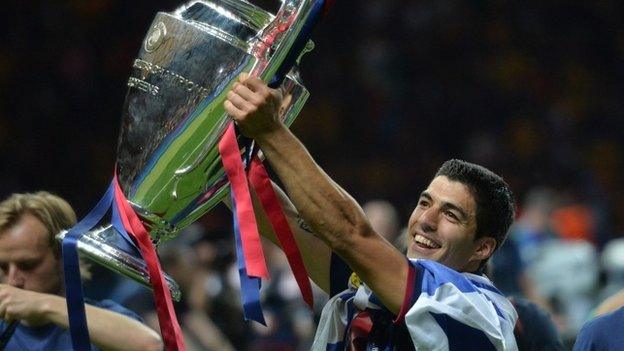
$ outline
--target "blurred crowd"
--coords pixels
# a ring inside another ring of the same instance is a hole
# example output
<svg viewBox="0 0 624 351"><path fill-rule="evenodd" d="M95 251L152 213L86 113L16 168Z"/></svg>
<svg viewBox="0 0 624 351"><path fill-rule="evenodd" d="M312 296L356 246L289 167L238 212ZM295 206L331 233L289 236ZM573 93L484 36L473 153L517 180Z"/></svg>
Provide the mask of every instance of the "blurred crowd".
<svg viewBox="0 0 624 351"><path fill-rule="evenodd" d="M445 159L460 158L479 163L503 175L517 194L518 217L506 246L496 254L490 269L496 283L506 294L524 296L550 311L568 345L599 303L624 287L624 193L619 186L624 180L624 104L620 103L624 86L624 2L613 0L584 2L542 1L430 0L337 1L332 13L315 30L316 49L301 60L302 77L312 96L292 128L328 172L361 202L381 198L365 207L372 223L387 237L401 246L400 232L429 176ZM2 199L12 192L45 189L66 197L82 216L102 194L112 174L122 105L132 61L156 11L175 9L182 1L64 0L60 1L10 0L3 3L0 19L0 192ZM307 350L319 311L305 308L283 256L265 244L272 279L263 283L263 298L268 327L242 322L229 211L218 208L159 250L164 268L181 284L185 296L176 306L188 343L198 350ZM155 322L150 291L96 266L94 278L85 289L96 298L112 297ZM253 1L273 10L279 6L278 1ZM316 306L322 306L323 295L318 294Z"/></svg>

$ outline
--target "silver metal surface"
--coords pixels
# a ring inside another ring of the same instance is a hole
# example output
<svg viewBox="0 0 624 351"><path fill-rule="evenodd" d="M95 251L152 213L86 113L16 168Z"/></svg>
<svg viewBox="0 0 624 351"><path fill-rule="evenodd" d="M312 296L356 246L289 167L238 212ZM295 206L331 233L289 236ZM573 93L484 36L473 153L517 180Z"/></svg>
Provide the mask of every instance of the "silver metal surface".
<svg viewBox="0 0 624 351"><path fill-rule="evenodd" d="M116 247L114 238L119 235L111 225L93 230L83 235L77 244L78 249L82 257L89 259L113 271L124 275L146 286L150 286L149 276L146 264L143 260ZM170 290L172 298L176 301L180 301L181 293L179 286L166 272L164 275ZM68 231L64 230L57 235L57 239L63 240Z"/></svg>
<svg viewBox="0 0 624 351"><path fill-rule="evenodd" d="M117 174L123 192L146 226L155 245L175 237L181 229L193 222L219 203L230 190L218 151L218 143L229 121L222 105L228 91L241 73L246 72L260 77L266 81L272 78L284 60L309 14L314 0L283 0L279 11L274 15L243 0L205 0L189 2L170 13L160 12L156 15L134 62L123 109L122 123L117 152ZM145 265L142 259L117 248L115 242L102 239L102 233L115 230L110 225L88 233L78 243L78 250L87 257L135 280L147 284ZM294 76L290 75L284 82L282 88L291 99L282 116L287 124L291 124L307 100L308 92ZM240 149L245 161L255 151L251 140L239 137ZM314 46L310 41L301 54L308 51Z"/></svg>

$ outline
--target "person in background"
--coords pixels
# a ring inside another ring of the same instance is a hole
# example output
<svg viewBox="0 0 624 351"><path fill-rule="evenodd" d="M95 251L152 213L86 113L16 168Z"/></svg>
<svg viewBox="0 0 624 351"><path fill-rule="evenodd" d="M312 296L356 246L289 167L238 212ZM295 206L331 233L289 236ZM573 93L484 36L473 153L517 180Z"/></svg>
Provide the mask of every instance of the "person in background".
<svg viewBox="0 0 624 351"><path fill-rule="evenodd" d="M547 312L539 306L527 299L519 297L511 297L510 300L518 313L518 319L515 326L514 333L519 351L562 351L566 350L561 337L555 325Z"/></svg>
<svg viewBox="0 0 624 351"><path fill-rule="evenodd" d="M612 312L600 316L584 324L579 333L572 351L621 351L624 344L624 333L622 333L622 327L624 324L624 306Z"/></svg>
<svg viewBox="0 0 624 351"><path fill-rule="evenodd" d="M383 200L372 200L365 203L362 208L371 225L374 230L388 241L394 244L399 250L403 246L403 242L399 242L404 238L400 238L400 225L399 216L397 210L390 202Z"/></svg>
<svg viewBox="0 0 624 351"><path fill-rule="evenodd" d="M63 199L47 192L42 191L37 193L14 194L0 203L0 268L4 278L0 286L0 329L5 350L68 350L72 349L64 287L60 246L54 236L63 229L71 228L76 223L76 216L70 205ZM142 323L139 317L131 311L110 300L87 301L86 312L89 333L94 350L127 350L154 351L163 349L163 343L159 334Z"/></svg>

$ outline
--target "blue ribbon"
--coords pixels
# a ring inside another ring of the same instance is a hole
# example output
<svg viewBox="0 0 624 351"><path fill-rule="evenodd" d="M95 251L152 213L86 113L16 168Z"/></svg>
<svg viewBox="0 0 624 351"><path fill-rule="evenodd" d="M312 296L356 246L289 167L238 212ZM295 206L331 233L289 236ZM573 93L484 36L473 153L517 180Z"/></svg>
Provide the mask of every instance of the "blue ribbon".
<svg viewBox="0 0 624 351"><path fill-rule="evenodd" d="M62 250L66 296L70 333L74 350L79 351L86 351L91 350L90 340L87 325L85 307L79 267L79 258L77 248L77 243L81 236L92 228L97 225L107 212L111 205L115 193L112 182L105 194L87 216L69 230L62 243Z"/></svg>
<svg viewBox="0 0 624 351"><path fill-rule="evenodd" d="M231 195L232 204L233 223L236 249L237 263L241 286L241 300L243 307L243 311L245 320L253 320L266 326L266 323L263 314L262 308L260 304L260 296L261 278L253 277L248 276L243 254L241 237L238 219L236 215L236 204L233 194Z"/></svg>

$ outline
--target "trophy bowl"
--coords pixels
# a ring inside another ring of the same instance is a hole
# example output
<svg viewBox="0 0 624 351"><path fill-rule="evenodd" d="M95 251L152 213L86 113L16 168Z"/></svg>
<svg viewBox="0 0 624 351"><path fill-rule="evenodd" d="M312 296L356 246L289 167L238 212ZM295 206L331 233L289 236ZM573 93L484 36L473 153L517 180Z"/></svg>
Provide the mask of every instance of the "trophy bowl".
<svg viewBox="0 0 624 351"><path fill-rule="evenodd" d="M227 92L242 72L250 73L268 81L280 71L288 55L301 55L314 47L311 41L298 53L291 50L314 5L314 1L284 0L278 12L274 15L244 0L204 0L188 2L171 13L160 12L156 15L133 64L122 114L122 124L118 143L116 168L119 184L129 202L146 227L155 246L177 236L181 229L192 223L218 204L230 191L218 149L218 144L230 120L223 107ZM111 223L84 234L77 245L81 255L149 287L149 276L145 263L134 246L126 241ZM287 125L293 122L310 95L292 70L281 82L280 87L288 98L282 117ZM252 140L239 136L239 148L246 166L255 152ZM179 286L165 274L173 299L178 300L180 296ZM57 234L57 240L62 240L67 232Z"/></svg>

